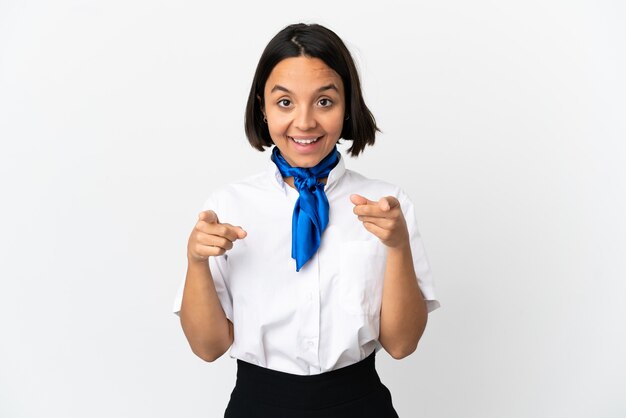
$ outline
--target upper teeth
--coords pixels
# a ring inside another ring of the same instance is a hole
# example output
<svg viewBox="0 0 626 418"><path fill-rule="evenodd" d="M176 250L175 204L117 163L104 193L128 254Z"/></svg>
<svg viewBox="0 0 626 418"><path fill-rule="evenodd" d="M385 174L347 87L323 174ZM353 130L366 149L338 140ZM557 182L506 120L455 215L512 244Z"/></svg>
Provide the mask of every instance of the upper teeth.
<svg viewBox="0 0 626 418"><path fill-rule="evenodd" d="M309 144L314 142L319 138L301 139L291 138L294 140L294 141L300 144Z"/></svg>

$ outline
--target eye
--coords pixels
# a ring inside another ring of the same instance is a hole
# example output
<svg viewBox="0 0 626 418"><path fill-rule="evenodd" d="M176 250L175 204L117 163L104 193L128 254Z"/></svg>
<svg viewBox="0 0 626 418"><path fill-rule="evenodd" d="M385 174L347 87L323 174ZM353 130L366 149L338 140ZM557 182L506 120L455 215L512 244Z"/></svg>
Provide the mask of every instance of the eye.
<svg viewBox="0 0 626 418"><path fill-rule="evenodd" d="M288 99L283 99L279 100L278 103L277 103L279 107L289 107L291 103L292 102Z"/></svg>
<svg viewBox="0 0 626 418"><path fill-rule="evenodd" d="M327 98L322 98L324 99L320 99L318 103L319 103L320 106L324 107L328 107L332 105L333 104L332 100L331 100Z"/></svg>

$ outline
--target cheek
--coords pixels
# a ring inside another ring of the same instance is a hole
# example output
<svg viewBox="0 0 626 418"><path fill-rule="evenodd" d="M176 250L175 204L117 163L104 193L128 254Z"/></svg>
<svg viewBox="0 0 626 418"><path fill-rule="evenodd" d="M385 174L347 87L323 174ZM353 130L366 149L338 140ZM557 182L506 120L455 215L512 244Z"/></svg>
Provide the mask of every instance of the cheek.
<svg viewBox="0 0 626 418"><path fill-rule="evenodd" d="M268 117L268 128L271 134L282 134L287 128L289 124L288 120L280 115L272 115Z"/></svg>
<svg viewBox="0 0 626 418"><path fill-rule="evenodd" d="M326 129L329 133L331 132L339 136L343 128L343 124L344 122L343 117L335 117L327 121L326 125Z"/></svg>

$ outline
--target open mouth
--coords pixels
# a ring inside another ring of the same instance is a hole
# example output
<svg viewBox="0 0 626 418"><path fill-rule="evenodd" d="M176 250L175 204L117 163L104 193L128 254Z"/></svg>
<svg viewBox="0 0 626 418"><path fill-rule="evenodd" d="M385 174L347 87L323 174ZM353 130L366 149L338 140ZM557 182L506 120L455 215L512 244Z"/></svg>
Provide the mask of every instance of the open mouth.
<svg viewBox="0 0 626 418"><path fill-rule="evenodd" d="M314 143L318 141L321 137L298 137L300 138L289 137L291 140L300 145L309 145Z"/></svg>

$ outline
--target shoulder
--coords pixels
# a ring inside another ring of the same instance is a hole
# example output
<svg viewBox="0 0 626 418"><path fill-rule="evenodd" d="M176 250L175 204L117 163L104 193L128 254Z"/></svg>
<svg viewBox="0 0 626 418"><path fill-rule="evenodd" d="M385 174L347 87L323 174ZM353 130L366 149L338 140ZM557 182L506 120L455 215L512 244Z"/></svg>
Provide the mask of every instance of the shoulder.
<svg viewBox="0 0 626 418"><path fill-rule="evenodd" d="M392 196L403 200L408 198L408 196L404 189L400 186L391 182L380 179L370 178L358 172L352 170L346 169L344 182L346 187L351 189L368 191L377 195Z"/></svg>
<svg viewBox="0 0 626 418"><path fill-rule="evenodd" d="M259 196L264 195L271 185L267 171L262 171L243 178L217 187L209 192L205 202L205 208L207 205L220 206L242 205L247 200L260 198Z"/></svg>
<svg viewBox="0 0 626 418"><path fill-rule="evenodd" d="M225 197L227 196L244 194L248 192L252 192L256 190L264 190L269 184L268 172L262 171L248 176L236 181L220 186L214 190L213 194Z"/></svg>

